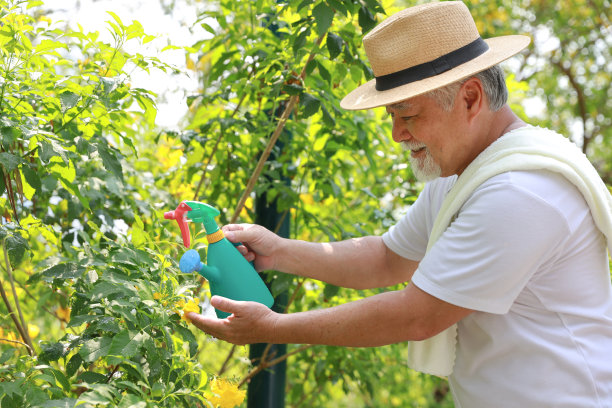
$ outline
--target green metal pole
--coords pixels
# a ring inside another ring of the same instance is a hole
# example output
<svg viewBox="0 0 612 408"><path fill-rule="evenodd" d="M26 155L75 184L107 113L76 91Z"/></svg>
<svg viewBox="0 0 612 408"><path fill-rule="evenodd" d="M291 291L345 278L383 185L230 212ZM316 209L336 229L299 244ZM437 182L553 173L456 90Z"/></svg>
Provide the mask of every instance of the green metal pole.
<svg viewBox="0 0 612 408"><path fill-rule="evenodd" d="M248 387L247 408L283 408L285 404L286 360L259 373L251 379ZM256 222L272 230L276 229L280 225L277 232L280 236L289 237L289 217L283 217L277 210L276 201L268 204L265 193L256 198ZM251 344L249 352L249 357L254 365L258 364L268 344ZM277 312L284 312L288 299L288 292L283 292L275 298L275 303L272 309ZM267 356L281 356L287 353L287 346L283 344L272 344L267 352Z"/></svg>
<svg viewBox="0 0 612 408"><path fill-rule="evenodd" d="M285 408L286 360L283 361L255 375L249 383L247 393L247 408ZM267 192L262 192L255 199L255 222L275 232L282 237L288 238L290 229L290 217L278 212L278 198L268 203ZM249 349L249 357L255 367L259 362L268 344L252 344ZM291 140L291 134L285 130L280 136L268 161L273 161L277 159L283 147L283 140ZM283 292L275 297L275 302L272 310L282 313L285 309L288 301L288 292ZM287 346L283 344L271 344L267 356L281 356L286 354ZM263 20L274 34L279 38L278 27L273 21L276 16L269 15ZM269 113L279 117L282 111L284 103L280 105L276 112ZM284 185L290 185L290 178L281 176ZM265 283L270 286L270 281Z"/></svg>
<svg viewBox="0 0 612 408"><path fill-rule="evenodd" d="M286 360L259 373L251 379L248 387L247 402L247 408L283 408L285 404ZM277 200L268 203L266 191L257 196L255 203L256 207L256 223L276 232L283 237L289 237L290 217L279 213L278 209ZM258 364L268 344L252 344L249 350L249 357L254 366ZM280 313L284 312L288 299L287 291L276 296L273 310ZM266 356L281 356L287 353L287 346L283 344L271 344ZM288 184L289 180L284 178L284 182Z"/></svg>

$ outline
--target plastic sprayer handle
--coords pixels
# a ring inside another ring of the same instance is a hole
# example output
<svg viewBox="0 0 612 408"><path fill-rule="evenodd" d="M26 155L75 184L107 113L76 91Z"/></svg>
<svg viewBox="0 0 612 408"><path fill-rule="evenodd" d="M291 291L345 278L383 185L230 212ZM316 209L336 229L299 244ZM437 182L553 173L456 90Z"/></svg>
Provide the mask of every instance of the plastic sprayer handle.
<svg viewBox="0 0 612 408"><path fill-rule="evenodd" d="M190 237L189 226L188 228L186 213L192 210L185 202L181 202L175 210L164 213L164 219L172 219L176 220L179 226L183 240L184 246L188 248L190 245Z"/></svg>

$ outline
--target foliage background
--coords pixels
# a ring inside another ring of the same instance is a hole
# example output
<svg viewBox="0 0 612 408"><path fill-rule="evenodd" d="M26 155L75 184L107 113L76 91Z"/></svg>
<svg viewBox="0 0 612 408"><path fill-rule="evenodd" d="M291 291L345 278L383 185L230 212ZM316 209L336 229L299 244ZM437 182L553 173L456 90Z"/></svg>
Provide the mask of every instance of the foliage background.
<svg viewBox="0 0 612 408"><path fill-rule="evenodd" d="M287 356L269 356L255 367L248 361L246 350L218 342L189 327L176 311L192 298L206 305L207 284L180 273L176 263L183 251L176 227L163 220L162 213L187 198L215 204L222 212L219 223L254 220L254 197L265 193L291 221L291 237L310 240L338 240L365 234L380 234L394 222L420 191L400 149L390 142L390 124L383 111L345 112L338 108L339 98L372 76L360 46L361 37L384 17L413 2L338 0L262 1L242 2L224 0L201 3L198 24L213 35L184 49L188 69L201 83L200 91L186 99L189 109L180 131L156 128L156 94L130 84L130 75L137 70L160 70L170 77L179 72L158 59L126 52L126 43L143 45L153 40L136 20L128 23L111 11L106 17L113 41L105 44L94 31L69 30L48 18L42 1L0 1L0 48L1 224L0 407L141 406L235 406L242 401L241 389L249 378L276 358L288 358L287 406L400 406L439 407L452 406L446 381L409 371L404 364L405 348L402 344L372 349L290 346ZM486 0L468 2L483 37L520 32L533 36L534 46L507 65L514 74L508 76L512 107L527 121L559 130L582 146L609 185L612 181L610 134L610 25L607 1L519 1L511 3ZM353 291L271 272L273 293L289 292L288 312L331 306L369 295L374 291ZM256 164L268 144L274 153L258 177ZM530 112L524 102L536 96L545 106L544 112ZM205 255L205 240L198 233L195 246ZM271 135L279 136L279 144L270 144Z"/></svg>

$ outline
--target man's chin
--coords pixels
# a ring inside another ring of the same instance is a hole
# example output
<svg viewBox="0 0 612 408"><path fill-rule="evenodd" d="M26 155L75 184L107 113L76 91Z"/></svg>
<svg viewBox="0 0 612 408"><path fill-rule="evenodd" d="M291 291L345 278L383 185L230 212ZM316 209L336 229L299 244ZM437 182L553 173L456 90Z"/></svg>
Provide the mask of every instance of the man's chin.
<svg viewBox="0 0 612 408"><path fill-rule="evenodd" d="M418 181L423 183L432 181L440 177L442 172L440 167L436 164L431 162L429 163L418 162L415 160L410 162L412 171L415 177Z"/></svg>

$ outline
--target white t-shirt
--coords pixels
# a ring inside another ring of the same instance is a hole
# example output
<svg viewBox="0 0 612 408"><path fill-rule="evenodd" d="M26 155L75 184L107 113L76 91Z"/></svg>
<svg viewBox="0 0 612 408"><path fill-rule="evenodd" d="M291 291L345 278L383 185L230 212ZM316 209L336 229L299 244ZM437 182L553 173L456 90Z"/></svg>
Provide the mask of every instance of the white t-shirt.
<svg viewBox="0 0 612 408"><path fill-rule="evenodd" d="M428 184L404 217L383 236L384 243L400 256L421 262L412 279L415 285L432 295L447 302L477 311L458 323L457 351L454 371L449 380L457 407L471 408L486 407L612 407L612 292L605 238L594 224L589 209L580 192L562 176L548 171L514 171L494 176L476 189L445 232L425 256L428 238L444 198L456 180L456 176L438 179Z"/></svg>

